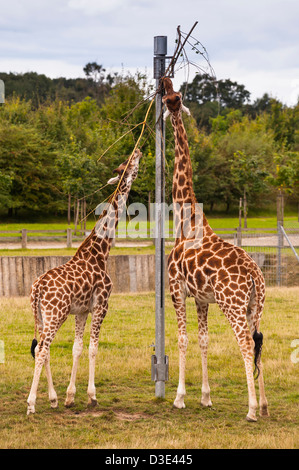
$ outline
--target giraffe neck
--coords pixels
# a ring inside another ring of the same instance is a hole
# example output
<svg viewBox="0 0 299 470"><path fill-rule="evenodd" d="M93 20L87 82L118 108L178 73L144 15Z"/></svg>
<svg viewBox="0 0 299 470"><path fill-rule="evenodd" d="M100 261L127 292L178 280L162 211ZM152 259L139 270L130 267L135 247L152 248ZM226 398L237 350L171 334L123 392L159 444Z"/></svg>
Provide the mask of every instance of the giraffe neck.
<svg viewBox="0 0 299 470"><path fill-rule="evenodd" d="M75 257L82 258L87 260L92 256L96 258L97 261L101 260L107 262L112 244L116 234L116 228L125 208L130 188L125 188L125 190L120 190L111 203L107 203L103 212L91 233L83 242L76 252Z"/></svg>
<svg viewBox="0 0 299 470"><path fill-rule="evenodd" d="M206 236L211 236L213 232L207 220L203 211L197 202L193 188L192 175L192 167L187 136L180 112L171 116L171 122L173 127L175 140L175 158L172 193L174 206L174 214L178 222L176 233L176 240L178 242L189 237L188 233L200 233L198 229L201 225L201 235L195 235L197 239ZM186 224L186 218L191 222Z"/></svg>

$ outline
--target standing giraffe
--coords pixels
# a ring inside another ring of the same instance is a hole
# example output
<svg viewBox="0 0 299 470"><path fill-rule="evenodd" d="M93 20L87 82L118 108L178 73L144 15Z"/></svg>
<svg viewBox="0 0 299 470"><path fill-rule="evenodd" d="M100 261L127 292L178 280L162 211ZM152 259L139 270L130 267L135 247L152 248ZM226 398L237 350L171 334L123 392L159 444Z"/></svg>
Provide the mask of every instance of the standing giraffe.
<svg viewBox="0 0 299 470"><path fill-rule="evenodd" d="M109 180L108 184L118 183L110 208L106 209L89 236L83 242L73 257L65 264L50 270L38 278L33 285L31 291L31 303L35 320L35 338L32 343L31 351L35 361L34 377L28 400L27 414L34 413L38 384L42 368L44 363L48 382L50 403L52 408L58 407L57 395L54 389L50 367L50 345L54 338L57 331L67 318L69 314L75 314L75 339L73 347L73 366L65 404L68 407L73 405L76 388L75 383L78 364L83 348L83 335L88 313L92 313L89 349L89 363L88 402L91 406L97 404L94 381L95 369L95 360L98 347L99 331L108 309L108 301L112 288L112 283L107 271L107 262L115 229L121 214L125 208L126 202L132 183L137 177L141 152L137 149L129 160L123 163L115 170L117 176ZM37 344L36 335L37 327L40 335L40 340Z"/></svg>
<svg viewBox="0 0 299 470"><path fill-rule="evenodd" d="M167 109L165 115L170 115L175 137L175 160L172 191L176 226L176 241L168 260L169 283L170 291L178 322L179 366L179 382L174 407L184 408L185 384L185 365L188 339L186 329L186 296L194 297L197 310L199 343L202 356L202 392L201 405L212 406L207 368L208 329L207 320L209 303L217 303L227 318L234 332L244 360L249 394L249 411L247 415L247 421L256 421L257 404L254 381L253 356L258 375L260 398L260 416L268 416L268 406L265 394L261 362L261 352L263 335L258 331L265 299L265 285L263 276L258 266L243 249L235 246L223 240L213 232L203 212L197 203L193 189L192 176L192 169L187 137L181 115L182 111L189 111L182 104L182 94L174 92L171 80L167 77L163 81L166 92L163 101Z"/></svg>

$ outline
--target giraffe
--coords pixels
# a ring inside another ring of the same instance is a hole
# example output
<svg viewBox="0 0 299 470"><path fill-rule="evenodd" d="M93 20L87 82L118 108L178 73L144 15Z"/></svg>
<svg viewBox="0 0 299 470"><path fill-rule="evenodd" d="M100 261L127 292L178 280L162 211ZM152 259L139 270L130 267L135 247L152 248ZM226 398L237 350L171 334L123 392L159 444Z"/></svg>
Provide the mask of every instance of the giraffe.
<svg viewBox="0 0 299 470"><path fill-rule="evenodd" d="M94 382L96 353L98 348L99 331L108 309L108 301L112 288L112 283L107 270L107 262L112 242L112 238L120 216L125 207L130 188L138 173L139 163L142 153L137 148L128 160L123 163L114 171L117 175L109 180L108 184L119 183L113 195L110 209L105 210L90 234L83 242L73 257L65 264L48 271L37 279L32 286L30 299L35 321L35 337L32 343L31 352L35 360L34 378L28 399L27 415L35 412L36 395L40 376L43 365L45 366L49 392L49 398L52 409L58 407L57 395L54 388L50 368L50 345L60 327L71 313L75 315L75 338L73 348L73 364L70 382L67 391L65 406L69 407L73 405L76 390L75 383L79 359L83 349L83 334L89 311L92 315L89 349L89 359L88 404L93 406L97 404L96 393ZM40 340L37 344L36 336L39 329Z"/></svg>
<svg viewBox="0 0 299 470"><path fill-rule="evenodd" d="M186 297L190 296L195 299L198 321L198 337L202 359L202 388L201 405L212 407L208 377L207 361L208 339L208 308L210 303L217 303L231 325L239 346L245 364L249 401L249 410L246 417L248 421L256 421L257 403L254 380L254 372L258 370L260 416L269 416L267 400L265 394L261 358L263 336L259 328L265 297L265 285L262 273L258 266L243 249L223 240L213 232L203 211L196 201L192 180L192 168L187 137L182 118L182 111L190 112L183 106L181 93L174 92L171 80L167 76L163 81L166 93L162 98L167 109L165 114L170 116L175 138L175 159L172 191L176 232L175 244L168 258L169 287L178 322L179 368L179 382L174 407L184 408L186 355L188 340L186 328ZM188 221L183 205L190 206ZM253 358L256 366L253 372Z"/></svg>

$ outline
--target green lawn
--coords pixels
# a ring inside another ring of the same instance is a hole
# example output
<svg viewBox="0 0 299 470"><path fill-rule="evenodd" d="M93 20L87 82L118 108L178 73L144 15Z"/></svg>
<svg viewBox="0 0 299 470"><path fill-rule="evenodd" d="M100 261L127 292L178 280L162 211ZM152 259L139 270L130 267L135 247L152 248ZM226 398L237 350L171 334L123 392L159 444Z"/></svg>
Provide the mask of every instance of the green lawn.
<svg viewBox="0 0 299 470"><path fill-rule="evenodd" d="M65 222L50 221L45 223L38 222L36 223L0 223L0 230L20 230L25 228L29 230L63 230L67 228L67 223ZM239 221L237 217L212 217L207 217L212 228L216 230L223 228L235 228L239 225ZM276 228L277 224L276 217L252 217L248 218L248 228ZM294 215L285 217L285 227L292 226L299 228L298 217ZM95 224L95 219L91 219L87 221L87 230L91 230ZM146 228L147 224L142 222L142 228ZM70 227L74 229L73 223ZM172 222L170 220L170 227Z"/></svg>
<svg viewBox="0 0 299 470"><path fill-rule="evenodd" d="M29 249L23 250L19 248L15 249L8 249L2 248L0 243L0 256L62 256L71 256L76 252L76 248L66 249L68 248L42 249ZM61 222L52 222L48 223L35 223L24 224L20 223L4 224L0 224L0 230L20 230L23 228L30 230L63 230L67 227L65 223ZM211 218L208 221L215 232L221 234L228 234L228 231L221 232L222 229L236 228L238 224L238 218L223 217ZM154 253L154 246L150 245L145 247L114 247L111 251L111 255L122 254L147 254ZM276 229L276 217L256 217L248 219L248 228L271 228ZM289 216L285 218L285 228L291 227L299 229L299 225L297 216ZM150 238L130 239L131 242L150 242ZM95 223L93 219L87 222L87 229L91 230ZM20 234L0 234L0 237L9 236L20 236ZM145 233L147 223L142 223L142 229ZM166 247L166 254L170 251L170 247ZM60 241L66 245L66 238ZM125 225L119 227L123 231ZM119 239L120 243L127 239ZM170 221L170 229L172 225L172 221ZM39 233L41 236L46 234ZM29 235L29 243L30 241L30 233ZM36 236L39 234L33 234Z"/></svg>
<svg viewBox="0 0 299 470"><path fill-rule="evenodd" d="M96 369L97 407L90 410L87 406L89 320L84 338L84 348L78 371L76 403L74 408L66 409L63 405L71 371L74 333L74 316L70 317L61 328L51 347L51 364L54 383L60 403L57 410L51 410L48 400L45 373L41 376L35 415L26 416L26 403L32 380L34 363L29 351L35 328L28 298L0 298L0 340L4 341L5 359L0 365L0 448L68 448L143 449L244 448L299 448L298 372L298 346L296 351L293 341L298 339L298 288L268 288L261 327L264 337L263 357L266 393L269 402L270 418L259 418L257 423L248 423L245 419L247 412L247 389L243 361L230 326L216 305L210 305L209 330L210 337L208 361L212 408L207 410L200 405L201 363L197 337L197 319L193 301L188 299L188 344L186 375L187 396L185 400L186 408L182 410L173 409L172 404L175 397L178 380L177 324L170 297L166 294L166 351L170 364L170 377L166 385L166 398L158 401L154 395L154 384L151 380L150 365L153 350L151 346L155 339L155 298L153 293L135 295L112 294L108 313L101 330Z"/></svg>

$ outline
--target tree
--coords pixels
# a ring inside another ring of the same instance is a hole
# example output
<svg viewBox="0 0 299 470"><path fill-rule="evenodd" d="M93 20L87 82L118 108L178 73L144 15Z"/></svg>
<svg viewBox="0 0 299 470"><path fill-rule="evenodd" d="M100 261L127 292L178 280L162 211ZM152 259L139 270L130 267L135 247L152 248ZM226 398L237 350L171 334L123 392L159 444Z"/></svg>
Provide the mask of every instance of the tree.
<svg viewBox="0 0 299 470"><path fill-rule="evenodd" d="M17 125L10 125L5 122L0 124L0 167L4 173L6 180L10 177L9 194L6 190L6 197L3 206L7 208L10 214L15 213L20 209L26 209L31 211L44 212L53 211L57 207L55 200L57 195L56 184L58 177L55 167L56 154L51 142L47 141L40 136L35 128L21 124Z"/></svg>
<svg viewBox="0 0 299 470"><path fill-rule="evenodd" d="M213 77L207 74L196 74L191 84L183 83L180 90L183 94L185 101L190 108L199 126L210 130L210 119L215 118L218 114L222 114L232 109L243 109L249 101L250 96L250 92L246 90L244 85L241 85L228 79L222 80L217 80Z"/></svg>
<svg viewBox="0 0 299 470"><path fill-rule="evenodd" d="M239 151L235 152L231 161L231 172L237 188L240 194L239 197L243 197L244 211L244 228L247 228L247 200L253 201L257 199L260 195L265 193L267 189L266 179L268 175L268 172L264 170L262 161L257 155L246 155L243 151Z"/></svg>
<svg viewBox="0 0 299 470"><path fill-rule="evenodd" d="M10 175L6 174L5 174L0 169L0 206L3 207L7 208L11 207L11 195L10 195L12 183L12 179Z"/></svg>
<svg viewBox="0 0 299 470"><path fill-rule="evenodd" d="M95 62L88 62L83 69L84 72L87 77L92 79L96 84L98 84L104 82L106 69L104 69L102 65L100 65Z"/></svg>

